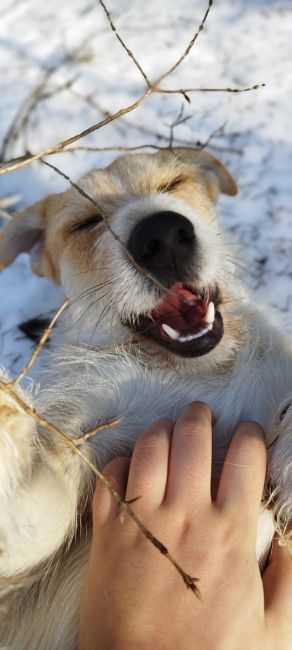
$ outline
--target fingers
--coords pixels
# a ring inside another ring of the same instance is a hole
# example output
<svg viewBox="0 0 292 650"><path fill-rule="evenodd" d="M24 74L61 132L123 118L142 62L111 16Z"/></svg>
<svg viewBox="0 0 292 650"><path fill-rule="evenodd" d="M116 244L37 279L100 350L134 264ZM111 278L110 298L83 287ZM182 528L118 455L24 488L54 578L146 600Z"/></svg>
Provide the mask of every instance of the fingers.
<svg viewBox="0 0 292 650"><path fill-rule="evenodd" d="M164 500L168 503L203 505L211 501L210 489L211 479L212 433L212 415L208 406L200 402L195 402L184 409L176 424L169 420L161 420L151 425L138 440L135 446L131 462L126 458L115 459L105 469L106 476L115 486L118 492L128 500L140 497L139 508L152 509L159 506ZM266 463L266 451L263 433L260 427L254 423L242 423L238 428L231 443L223 469L216 501L216 505L223 509L237 511L248 523L253 522L252 531L255 536L257 519L265 477ZM99 480L94 499L94 515L97 521L101 522L117 516L119 509L113 498Z"/></svg>
<svg viewBox="0 0 292 650"><path fill-rule="evenodd" d="M96 486L93 501L92 514L94 531L96 524L102 524L113 520L119 513L119 506L107 488L99 478ZM124 497L126 491L127 481L130 463L130 458L124 457L119 457L114 459L104 468L103 473L105 477L113 486L119 494L120 496Z"/></svg>
<svg viewBox="0 0 292 650"><path fill-rule="evenodd" d="M199 503L204 499L210 500L212 440L212 415L208 406L201 402L194 402L184 409L174 428L170 457L168 482L166 499L168 503L177 502L182 505L186 503Z"/></svg>
<svg viewBox="0 0 292 650"><path fill-rule="evenodd" d="M239 426L233 438L228 451L222 472L216 500L216 504L221 508L228 510L237 510L242 517L254 520L254 532L256 528L257 520L264 484L266 468L266 449L263 432L260 426L253 422L244 423L243 421Z"/></svg>
<svg viewBox="0 0 292 650"><path fill-rule="evenodd" d="M199 499L204 494L210 499L212 416L209 407L203 403L197 402L185 408L175 426L172 420L160 420L150 426L138 440L135 446L132 459L118 458L111 462L104 470L105 475L114 485L119 493L128 500L140 497L142 507L151 508L159 506L164 500L167 488L168 500L176 499L180 504L185 503L186 497L190 503L196 493ZM99 480L96 489L93 512L95 518L99 523L116 517L118 513L118 507L113 498ZM171 459L169 465L170 447L171 449Z"/></svg>
<svg viewBox="0 0 292 650"><path fill-rule="evenodd" d="M154 507L160 505L164 498L167 482L169 453L171 442L173 428L173 424L172 420L159 420L147 428L137 442L134 449L129 473L126 497L129 500L140 496L139 509L145 507Z"/></svg>
<svg viewBox="0 0 292 650"><path fill-rule="evenodd" d="M291 637L292 639L292 556L288 549L280 547L275 538L273 545L271 560L263 575L263 584L264 588L266 613L267 619L272 627L275 627L279 634L281 633L283 638L287 639L287 644L282 646L288 648L288 639L292 647Z"/></svg>

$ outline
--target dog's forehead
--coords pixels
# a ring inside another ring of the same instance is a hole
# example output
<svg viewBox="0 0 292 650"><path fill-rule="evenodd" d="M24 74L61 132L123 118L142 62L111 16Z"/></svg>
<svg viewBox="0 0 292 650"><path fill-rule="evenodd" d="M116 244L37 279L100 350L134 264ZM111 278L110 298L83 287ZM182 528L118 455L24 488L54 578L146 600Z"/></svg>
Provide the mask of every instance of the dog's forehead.
<svg viewBox="0 0 292 650"><path fill-rule="evenodd" d="M138 186L145 185L148 183L158 185L162 182L167 182L179 173L187 172L188 166L170 151L161 151L155 154L129 154L121 156L113 161L105 170L109 174L120 183L124 186L126 185L130 189L134 189Z"/></svg>

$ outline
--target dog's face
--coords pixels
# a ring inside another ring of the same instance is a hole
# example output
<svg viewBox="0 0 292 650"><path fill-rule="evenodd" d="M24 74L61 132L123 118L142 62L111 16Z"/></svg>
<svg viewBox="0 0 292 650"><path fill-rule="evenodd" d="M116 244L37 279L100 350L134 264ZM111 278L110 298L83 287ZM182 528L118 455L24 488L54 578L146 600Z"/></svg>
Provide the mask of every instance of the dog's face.
<svg viewBox="0 0 292 650"><path fill-rule="evenodd" d="M80 180L79 185L95 201L94 205L72 188L60 194L51 195L16 216L0 235L0 265L6 266L22 251L30 252L32 269L62 284L72 304L72 328L78 326L79 340L82 332L87 343L99 341L124 342L128 340L139 342L144 351L162 357L165 363L178 363L178 357L200 357L197 362L201 367L228 364L240 342L244 325L238 309L238 296L232 275L232 264L218 229L214 206L220 191L232 195L237 191L235 182L223 165L205 151L178 148L151 154L121 156L106 169L90 172Z"/></svg>

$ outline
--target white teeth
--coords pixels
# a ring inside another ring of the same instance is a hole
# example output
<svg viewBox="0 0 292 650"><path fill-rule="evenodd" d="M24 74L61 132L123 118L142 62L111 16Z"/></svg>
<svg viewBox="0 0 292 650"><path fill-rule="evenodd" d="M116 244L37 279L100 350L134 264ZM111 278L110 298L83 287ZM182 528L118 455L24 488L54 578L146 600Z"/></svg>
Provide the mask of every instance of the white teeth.
<svg viewBox="0 0 292 650"><path fill-rule="evenodd" d="M165 333L171 338L175 340L180 338L179 335L179 333L168 325L163 323L161 326Z"/></svg>
<svg viewBox="0 0 292 650"><path fill-rule="evenodd" d="M215 307L213 302L210 302L205 316L204 317L204 322L208 323L209 324L213 324L215 317Z"/></svg>
<svg viewBox="0 0 292 650"><path fill-rule="evenodd" d="M201 337L211 330L212 328L212 323L208 324L206 328L202 329L198 332L197 333L185 336L180 336L179 333L168 325L163 323L161 327L168 336L172 339L177 340L180 342L186 342L194 340Z"/></svg>
<svg viewBox="0 0 292 650"><path fill-rule="evenodd" d="M212 328L212 324L209 324L207 327L194 334L186 336L180 336L176 339L180 342L185 342L194 340L201 337L211 330Z"/></svg>
<svg viewBox="0 0 292 650"><path fill-rule="evenodd" d="M206 326L198 332L184 336L174 329L168 325L164 323L161 326L164 331L171 339L176 340L182 343L192 341L201 337L208 333L212 329L215 317L215 307L213 302L210 302L203 322Z"/></svg>

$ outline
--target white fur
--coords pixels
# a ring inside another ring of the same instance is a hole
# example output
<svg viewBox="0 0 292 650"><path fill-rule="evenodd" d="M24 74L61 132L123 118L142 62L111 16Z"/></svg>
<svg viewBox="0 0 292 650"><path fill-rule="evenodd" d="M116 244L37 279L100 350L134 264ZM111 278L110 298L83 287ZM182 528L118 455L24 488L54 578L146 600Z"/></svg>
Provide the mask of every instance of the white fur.
<svg viewBox="0 0 292 650"><path fill-rule="evenodd" d="M259 561L264 561L276 525L281 530L292 514L292 409L279 421L283 401L292 399L292 347L260 310L250 303L244 291L230 274L232 268L226 257L226 249L211 223L213 208L207 204L208 219L178 198L151 196L130 201L113 218L113 228L126 243L133 222L154 210L177 209L194 223L203 260L196 281L200 286L208 286L216 281L229 297L224 314L227 323L235 320L240 336L235 336L231 326L217 347L204 357L193 359L174 357L170 363L156 348L137 346L129 329L122 325L120 317L130 317L153 308L158 299L143 277L130 263L123 248L106 233L101 236L98 247L111 247L112 254L109 273L112 280L109 295L82 316L90 301L86 296L74 302L86 285L85 277L74 280L67 260L61 270L65 291L73 302L60 329L60 339L56 348L49 356L48 369L43 375L41 389L31 400L37 411L74 438L93 426L117 416L124 417L119 424L102 432L84 444L83 451L101 467L113 456L131 452L134 442L149 422L162 417L176 418L188 402L195 400L207 401L216 417L214 436L214 480L218 477L226 451L237 424L243 419L254 419L265 428L268 445L278 436L269 453L268 481L273 484L275 503L271 512L263 511L258 524L257 554ZM3 578L20 577L14 588L9 580L3 585L0 615L2 619L1 642L12 647L33 650L76 649L80 594L90 535L85 511L89 508L92 492L92 478L82 460L45 430L39 428L10 400L0 393L0 447L1 451L0 470L0 572ZM105 307L109 310L106 317L94 328Z"/></svg>

